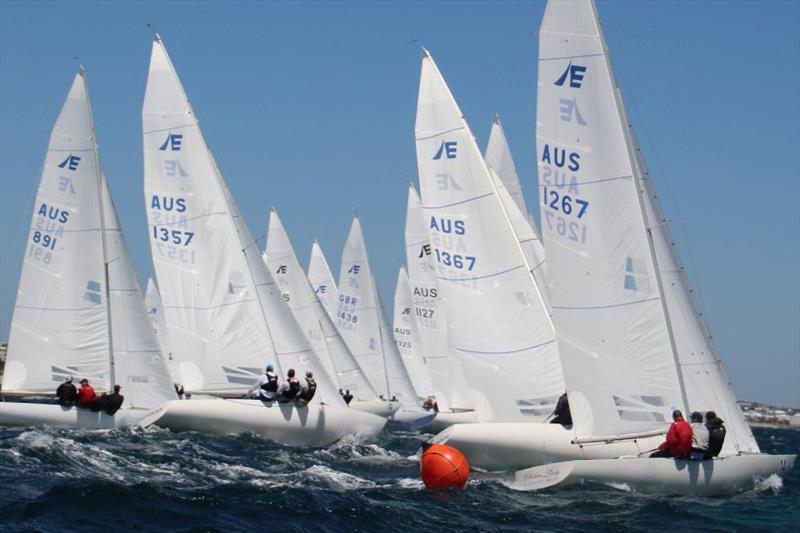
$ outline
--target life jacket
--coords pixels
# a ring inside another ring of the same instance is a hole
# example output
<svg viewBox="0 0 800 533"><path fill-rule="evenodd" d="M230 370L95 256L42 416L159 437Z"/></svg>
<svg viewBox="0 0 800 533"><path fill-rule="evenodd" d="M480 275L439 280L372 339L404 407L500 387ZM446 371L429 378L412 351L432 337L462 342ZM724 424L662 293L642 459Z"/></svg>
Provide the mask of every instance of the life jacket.
<svg viewBox="0 0 800 533"><path fill-rule="evenodd" d="M278 377L276 373L272 372L267 372L266 374L268 381L261 385L261 389L267 392L276 392L278 388Z"/></svg>
<svg viewBox="0 0 800 533"><path fill-rule="evenodd" d="M103 410L108 414L113 416L121 407L124 401L124 396L117 393L112 393L107 396Z"/></svg>
<svg viewBox="0 0 800 533"><path fill-rule="evenodd" d="M296 398L304 400L307 402L311 401L315 394L317 386L314 378L305 378L307 383L306 388L300 392Z"/></svg>
<svg viewBox="0 0 800 533"><path fill-rule="evenodd" d="M354 397L353 395L348 393L349 394L345 394L343 397L344 400L347 405L351 402Z"/></svg>
<svg viewBox="0 0 800 533"><path fill-rule="evenodd" d="M285 399L294 399L297 395L300 390L300 385L299 381L295 378L290 378L288 381L289 386L288 390L284 391L282 394Z"/></svg>
<svg viewBox="0 0 800 533"><path fill-rule="evenodd" d="M96 394L94 390L90 385L82 386L81 387L78 392L77 396L78 404L84 406L88 406L93 403L96 399Z"/></svg>
<svg viewBox="0 0 800 533"><path fill-rule="evenodd" d="M57 390L56 395L59 401L63 405L71 405L75 403L77 396L77 390L75 386L71 383L64 383L59 386Z"/></svg>
<svg viewBox="0 0 800 533"><path fill-rule="evenodd" d="M708 427L709 432L708 447L705 458L709 458L718 456L722 449L724 440L726 435L726 430L723 424Z"/></svg>

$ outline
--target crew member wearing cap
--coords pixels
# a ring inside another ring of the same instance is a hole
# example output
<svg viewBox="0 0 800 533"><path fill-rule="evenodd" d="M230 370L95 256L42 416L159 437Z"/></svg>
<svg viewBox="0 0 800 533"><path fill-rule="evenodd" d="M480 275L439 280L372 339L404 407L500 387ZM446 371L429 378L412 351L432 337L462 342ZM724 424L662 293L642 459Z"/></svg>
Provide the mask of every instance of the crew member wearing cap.
<svg viewBox="0 0 800 533"><path fill-rule="evenodd" d="M77 389L73 383L73 378L70 374L65 380L57 389L56 394L58 404L67 407L71 407L75 404L78 394Z"/></svg>
<svg viewBox="0 0 800 533"><path fill-rule="evenodd" d="M300 384L295 375L295 370L290 368L287 373L287 379L285 382L281 383L278 389L278 398L280 402L288 402L294 399L300 391Z"/></svg>

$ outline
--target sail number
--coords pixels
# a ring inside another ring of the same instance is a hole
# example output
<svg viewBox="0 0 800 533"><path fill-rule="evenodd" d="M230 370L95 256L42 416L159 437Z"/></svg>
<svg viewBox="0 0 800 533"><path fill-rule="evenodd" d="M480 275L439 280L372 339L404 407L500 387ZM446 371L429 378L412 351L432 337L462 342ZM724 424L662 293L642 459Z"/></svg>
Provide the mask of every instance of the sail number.
<svg viewBox="0 0 800 533"><path fill-rule="evenodd" d="M562 212L567 215L575 214L580 219L586 212L589 205L589 201L566 195L560 195L558 191L552 190L545 186L543 192L543 197L545 206L553 210Z"/></svg>
<svg viewBox="0 0 800 533"><path fill-rule="evenodd" d="M57 239L50 236L39 231L35 231L33 234L32 239L33 242L43 247L51 250L55 250L55 246Z"/></svg>
<svg viewBox="0 0 800 533"><path fill-rule="evenodd" d="M154 225L152 233L154 239L178 245L188 246L192 240L195 233L193 232L177 230L170 230L163 227L159 227Z"/></svg>
<svg viewBox="0 0 800 533"><path fill-rule="evenodd" d="M435 248L435 253L437 262L448 267L453 267L457 269L465 269L469 271L473 270L476 260L475 256L469 256L458 254L452 254Z"/></svg>

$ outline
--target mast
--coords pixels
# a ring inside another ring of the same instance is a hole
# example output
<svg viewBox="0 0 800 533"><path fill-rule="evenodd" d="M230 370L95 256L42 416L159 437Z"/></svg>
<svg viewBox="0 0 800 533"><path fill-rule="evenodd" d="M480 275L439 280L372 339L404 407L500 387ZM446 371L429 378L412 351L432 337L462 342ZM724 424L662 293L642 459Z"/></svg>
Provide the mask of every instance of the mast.
<svg viewBox="0 0 800 533"><path fill-rule="evenodd" d="M102 185L103 175L101 170L97 143L91 103L83 65L79 65L79 73L84 81L83 85L87 103L87 112L92 133L93 153L95 162L100 224L100 228L104 282L105 304L108 344L109 374L109 391L113 390L115 384L115 366L112 328L109 275L109 263L106 238L105 217L103 202L103 192Z"/></svg>
<svg viewBox="0 0 800 533"><path fill-rule="evenodd" d="M636 196L642 219L644 223L648 247L654 269L654 273L660 298L660 303L665 321L676 375L683 403L684 412L688 414L688 404L687 395L682 373L672 326L667 307L661 274L659 269L653 241L652 230L648 222L641 196L643 192L639 179L639 168L633 148L630 132L631 125L624 107L621 94L612 65L604 33L594 0L590 0L593 14L597 22L599 35L604 54L603 58L606 63L613 85L614 98L625 139L625 147L631 166L633 182L636 188Z"/></svg>

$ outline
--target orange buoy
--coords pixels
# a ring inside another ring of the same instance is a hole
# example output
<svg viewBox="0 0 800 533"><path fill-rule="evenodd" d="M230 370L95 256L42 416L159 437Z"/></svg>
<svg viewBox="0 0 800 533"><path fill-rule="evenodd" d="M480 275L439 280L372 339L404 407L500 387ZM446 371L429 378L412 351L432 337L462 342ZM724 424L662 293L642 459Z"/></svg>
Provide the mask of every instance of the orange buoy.
<svg viewBox="0 0 800 533"><path fill-rule="evenodd" d="M423 452L420 463L420 473L426 488L447 488L451 487L464 488L469 476L469 465L464 455L457 449L448 445L434 444L428 446Z"/></svg>

